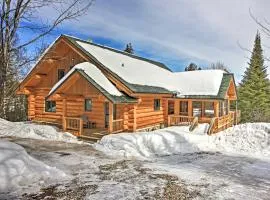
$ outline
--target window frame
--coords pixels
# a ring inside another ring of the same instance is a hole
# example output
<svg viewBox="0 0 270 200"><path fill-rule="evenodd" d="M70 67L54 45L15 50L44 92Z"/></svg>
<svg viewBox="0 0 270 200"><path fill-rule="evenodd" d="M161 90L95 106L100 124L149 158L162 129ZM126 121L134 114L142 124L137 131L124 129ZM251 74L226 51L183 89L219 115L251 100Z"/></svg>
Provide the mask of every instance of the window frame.
<svg viewBox="0 0 270 200"><path fill-rule="evenodd" d="M160 111L161 106L161 102L160 99L154 99L154 111Z"/></svg>
<svg viewBox="0 0 270 200"><path fill-rule="evenodd" d="M56 113L56 101L49 101L45 100L45 107L44 105L45 112L52 113ZM54 102L54 107L53 105Z"/></svg>
<svg viewBox="0 0 270 200"><path fill-rule="evenodd" d="M187 101L180 101L179 104L179 108L180 106L179 110L179 114L183 116L188 116L188 106L189 102ZM182 108L183 108L186 107L186 111L183 111ZM187 104L185 106L181 105L183 104Z"/></svg>
<svg viewBox="0 0 270 200"><path fill-rule="evenodd" d="M214 102L207 101L202 103L204 103L204 117L208 118L212 118L215 117L215 113Z"/></svg>
<svg viewBox="0 0 270 200"><path fill-rule="evenodd" d="M61 68L59 68L58 71L58 77L57 75L58 81L62 79L65 75L65 69ZM60 78L60 73L63 72L62 76L61 74L62 77Z"/></svg>
<svg viewBox="0 0 270 200"><path fill-rule="evenodd" d="M92 111L93 103L92 99L90 98L86 98L84 101L84 111L87 112L91 112ZM90 109L87 109L87 102L90 102Z"/></svg>
<svg viewBox="0 0 270 200"><path fill-rule="evenodd" d="M192 101L192 115L193 117L197 117L201 118L202 116L202 102L200 101ZM195 115L195 114L194 110L197 109L199 110L198 115ZM198 107L194 106L196 104L200 105L200 107L196 108Z"/></svg>
<svg viewBox="0 0 270 200"><path fill-rule="evenodd" d="M175 102L174 100L168 100L168 115L173 115L174 114Z"/></svg>

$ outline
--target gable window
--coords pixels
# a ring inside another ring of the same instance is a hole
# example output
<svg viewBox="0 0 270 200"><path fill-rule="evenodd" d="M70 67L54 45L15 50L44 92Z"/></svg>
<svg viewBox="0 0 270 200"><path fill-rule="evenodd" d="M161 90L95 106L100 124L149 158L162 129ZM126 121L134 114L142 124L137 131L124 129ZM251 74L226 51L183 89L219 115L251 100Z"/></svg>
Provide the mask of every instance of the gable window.
<svg viewBox="0 0 270 200"><path fill-rule="evenodd" d="M63 69L58 69L58 81L64 77L65 75L65 70Z"/></svg>
<svg viewBox="0 0 270 200"><path fill-rule="evenodd" d="M56 112L56 102L54 101L45 101L45 112Z"/></svg>
<svg viewBox="0 0 270 200"><path fill-rule="evenodd" d="M180 115L187 116L188 116L188 101L180 101Z"/></svg>
<svg viewBox="0 0 270 200"><path fill-rule="evenodd" d="M154 99L154 110L156 111L160 110L160 99Z"/></svg>
<svg viewBox="0 0 270 200"><path fill-rule="evenodd" d="M85 99L85 111L92 111L92 100L90 99Z"/></svg>

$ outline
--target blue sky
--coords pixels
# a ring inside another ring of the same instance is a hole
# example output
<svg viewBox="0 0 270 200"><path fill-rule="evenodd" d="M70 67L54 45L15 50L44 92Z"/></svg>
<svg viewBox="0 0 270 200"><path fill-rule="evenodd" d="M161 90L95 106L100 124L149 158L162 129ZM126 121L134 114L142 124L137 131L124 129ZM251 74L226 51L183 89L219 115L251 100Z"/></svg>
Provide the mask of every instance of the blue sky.
<svg viewBox="0 0 270 200"><path fill-rule="evenodd" d="M251 49L258 27L256 23L252 20L249 14L249 8L260 19L270 19L269 8L270 2L266 0L228 0L224 1L210 0L157 0L153 1L145 0L116 0L112 1L104 0L96 0L95 4L90 8L87 14L76 20L69 21L63 24L49 36L44 39L48 43L52 41L60 34L67 34L76 36L85 39L90 39L97 43L113 47L119 49L123 49L128 42L132 43L136 54L145 57L160 61L164 63L175 71L182 71L191 61L202 67L207 67L211 62L222 61L235 75L238 82L247 66L249 54L241 49L238 45L239 42L245 48ZM39 17L45 20L50 20L57 16L55 12L52 8L47 8L39 11ZM33 35L28 32L23 34L22 40L26 40ZM262 40L265 45L269 44L269 39L262 34ZM265 48L265 53L267 57L269 49Z"/></svg>

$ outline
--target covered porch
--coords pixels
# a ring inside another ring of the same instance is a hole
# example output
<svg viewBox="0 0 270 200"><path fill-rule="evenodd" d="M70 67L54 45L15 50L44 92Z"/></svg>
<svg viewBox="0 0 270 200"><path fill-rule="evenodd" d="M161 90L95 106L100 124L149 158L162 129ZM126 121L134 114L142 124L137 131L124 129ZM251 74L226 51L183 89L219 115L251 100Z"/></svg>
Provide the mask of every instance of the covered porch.
<svg viewBox="0 0 270 200"><path fill-rule="evenodd" d="M171 98L167 100L167 111L168 115L167 124L168 126L172 126L191 125L195 118L197 118L199 123L209 123L210 125L209 134L215 133L219 131L223 130L235 124L238 124L240 120L240 112L237 108L237 103L236 99L211 100L211 99L207 100L203 99L181 99Z"/></svg>
<svg viewBox="0 0 270 200"><path fill-rule="evenodd" d="M95 113L92 113L96 116L100 116L97 118L101 120L91 120L91 118L88 118L88 113L83 113L79 116L70 116L64 113L63 112L62 125L64 131L72 132L76 136L85 138L94 139L99 139L105 135L110 134L121 132L128 129L127 123L128 113L128 104L115 104L106 100L102 105L102 108L95 108L93 104L93 109ZM65 104L62 105L65 107Z"/></svg>

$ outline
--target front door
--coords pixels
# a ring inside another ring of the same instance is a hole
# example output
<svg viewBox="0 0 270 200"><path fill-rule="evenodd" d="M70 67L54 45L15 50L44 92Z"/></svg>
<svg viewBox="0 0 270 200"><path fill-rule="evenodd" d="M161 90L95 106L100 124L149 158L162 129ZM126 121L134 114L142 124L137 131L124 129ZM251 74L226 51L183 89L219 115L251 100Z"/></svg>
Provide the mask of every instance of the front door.
<svg viewBox="0 0 270 200"><path fill-rule="evenodd" d="M105 102L104 105L104 109L105 123L105 128L108 128L109 126L109 102Z"/></svg>

